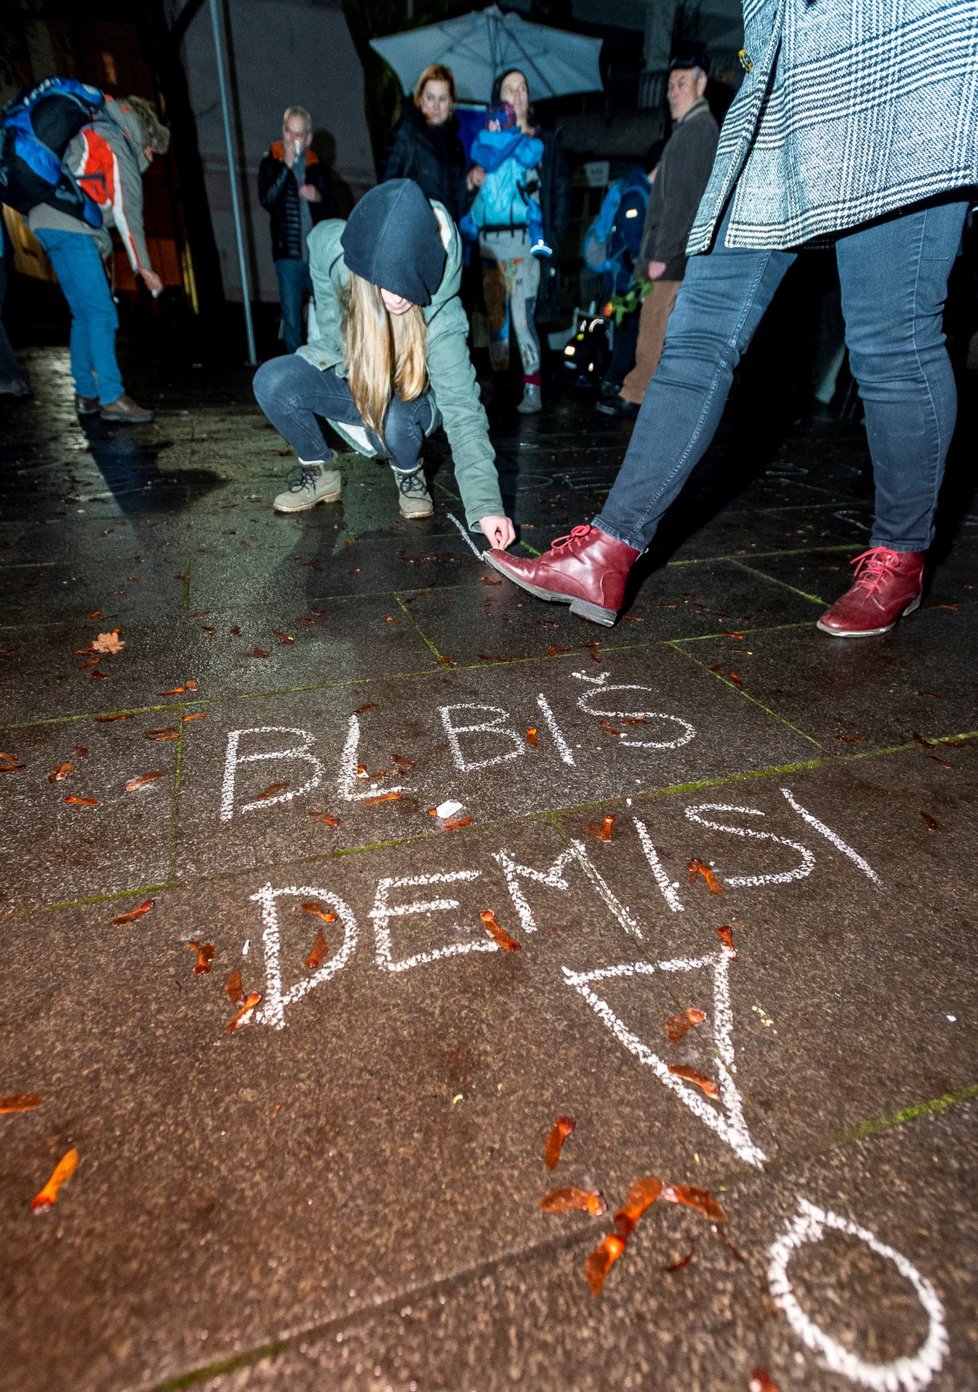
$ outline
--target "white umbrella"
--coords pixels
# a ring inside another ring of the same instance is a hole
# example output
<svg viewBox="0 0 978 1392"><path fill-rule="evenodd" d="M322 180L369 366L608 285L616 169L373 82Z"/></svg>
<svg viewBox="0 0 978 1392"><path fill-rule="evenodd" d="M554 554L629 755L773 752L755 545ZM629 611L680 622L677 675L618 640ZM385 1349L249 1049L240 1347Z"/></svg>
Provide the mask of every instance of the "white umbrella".
<svg viewBox="0 0 978 1392"><path fill-rule="evenodd" d="M493 76L512 68L520 68L527 77L531 100L602 89L598 60L602 40L524 21L515 13L503 14L495 4L486 8L460 17L370 41L370 46L394 69L405 92L412 90L420 73L430 64L441 63L452 69L458 100L488 102Z"/></svg>

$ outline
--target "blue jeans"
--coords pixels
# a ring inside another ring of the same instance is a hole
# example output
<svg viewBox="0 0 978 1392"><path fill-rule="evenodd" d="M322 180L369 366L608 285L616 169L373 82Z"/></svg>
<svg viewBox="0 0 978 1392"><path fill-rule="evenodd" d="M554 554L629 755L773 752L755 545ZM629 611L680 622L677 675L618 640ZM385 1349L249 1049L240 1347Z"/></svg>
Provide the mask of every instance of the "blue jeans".
<svg viewBox="0 0 978 1392"><path fill-rule="evenodd" d="M298 458L308 463L330 460L331 454L319 418L364 428L364 422L353 400L348 383L332 369L321 371L299 356L282 356L265 362L254 376L253 389L259 405L270 422L295 450ZM391 398L384 423L384 440L367 427L367 435L372 447L396 469L410 472L418 467L425 434L433 419L433 409L427 392L407 403L396 395Z"/></svg>
<svg viewBox="0 0 978 1392"><path fill-rule="evenodd" d="M286 352L293 354L303 341L303 311L305 297L313 294L313 287L308 263L301 258L275 260L283 325L283 336Z"/></svg>
<svg viewBox="0 0 978 1392"><path fill-rule="evenodd" d="M85 232L69 232L39 227L36 235L52 264L72 315L70 338L70 361L76 395L97 399L103 405L113 402L125 392L115 352L115 335L118 325L118 317L102 261L94 238Z"/></svg>
<svg viewBox="0 0 978 1392"><path fill-rule="evenodd" d="M876 491L875 522L869 544L899 551L925 551L933 538L933 519L956 414L956 392L941 325L948 277L959 244L969 199L957 195L909 208L886 218L838 235L836 249L851 369L863 402ZM720 421L735 369L796 253L724 247L725 216L710 254L692 257L670 321L661 361L643 402L622 467L595 526L640 551L648 546L659 522L710 443Z"/></svg>

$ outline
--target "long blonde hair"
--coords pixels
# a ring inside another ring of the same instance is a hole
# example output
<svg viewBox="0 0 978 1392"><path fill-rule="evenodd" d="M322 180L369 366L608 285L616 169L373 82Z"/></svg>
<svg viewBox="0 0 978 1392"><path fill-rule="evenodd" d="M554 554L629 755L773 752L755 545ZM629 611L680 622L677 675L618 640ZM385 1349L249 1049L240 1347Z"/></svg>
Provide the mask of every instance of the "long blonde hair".
<svg viewBox="0 0 978 1392"><path fill-rule="evenodd" d="M365 423L382 439L384 421L392 394L396 392L404 402L414 400L423 393L427 385L426 348L426 327L421 308L414 304L402 314L392 316L383 304L379 288L352 272L341 299L342 313L341 333L345 344L345 365L353 401Z"/></svg>

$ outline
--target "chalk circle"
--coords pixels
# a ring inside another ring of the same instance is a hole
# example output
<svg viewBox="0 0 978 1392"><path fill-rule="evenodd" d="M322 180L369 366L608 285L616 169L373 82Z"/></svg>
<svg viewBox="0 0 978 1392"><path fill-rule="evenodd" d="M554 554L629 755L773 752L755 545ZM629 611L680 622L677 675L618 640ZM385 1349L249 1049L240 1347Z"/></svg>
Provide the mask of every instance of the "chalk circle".
<svg viewBox="0 0 978 1392"><path fill-rule="evenodd" d="M800 1199L798 1214L769 1249L768 1281L772 1296L784 1313L791 1327L808 1348L821 1355L830 1370L876 1392L918 1392L927 1387L941 1367L949 1348L943 1306L932 1284L901 1254L852 1221ZM792 1288L788 1274L788 1265L792 1254L806 1244L821 1241L828 1227L858 1239L879 1256L893 1263L901 1275L913 1286L929 1320L928 1336L914 1354L883 1363L872 1363L859 1357L823 1331L803 1310Z"/></svg>

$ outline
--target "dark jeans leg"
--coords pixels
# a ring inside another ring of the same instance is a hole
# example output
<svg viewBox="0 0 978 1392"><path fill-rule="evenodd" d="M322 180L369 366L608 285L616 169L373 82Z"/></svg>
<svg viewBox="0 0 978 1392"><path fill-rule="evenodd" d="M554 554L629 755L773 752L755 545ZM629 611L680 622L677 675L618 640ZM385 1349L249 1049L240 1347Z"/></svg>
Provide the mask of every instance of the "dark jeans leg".
<svg viewBox="0 0 978 1392"><path fill-rule="evenodd" d="M713 252L691 258L669 323L662 357L638 415L628 449L615 483L594 525L615 538L641 551L649 545L659 521L710 444L721 417L736 367L769 303L795 257L791 252L724 247L727 218L723 218Z"/></svg>
<svg viewBox="0 0 978 1392"><path fill-rule="evenodd" d="M332 369L320 371L300 356L292 355L272 359L261 366L254 377L253 390L259 405L270 422L295 450L298 458L305 462L325 461L332 457L320 421L325 419L363 428L364 424L351 395L348 383ZM425 430L431 425L432 405L426 394L406 404L395 396L388 407L383 443L369 428L366 433L371 446L397 469L409 471L418 466Z"/></svg>
<svg viewBox="0 0 978 1392"><path fill-rule="evenodd" d="M305 296L312 294L312 285L308 264L300 259L279 259L274 262L279 285L285 350L293 354L303 341L303 312Z"/></svg>
<svg viewBox="0 0 978 1392"><path fill-rule="evenodd" d="M925 551L933 538L933 520L956 415L956 389L941 327L948 277L960 242L968 199L953 197L904 210L900 214L841 236L836 247L851 368L862 397L876 488L876 516L870 544L900 551Z"/></svg>

